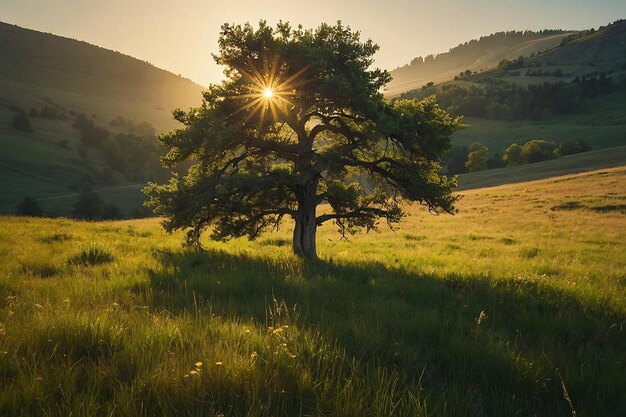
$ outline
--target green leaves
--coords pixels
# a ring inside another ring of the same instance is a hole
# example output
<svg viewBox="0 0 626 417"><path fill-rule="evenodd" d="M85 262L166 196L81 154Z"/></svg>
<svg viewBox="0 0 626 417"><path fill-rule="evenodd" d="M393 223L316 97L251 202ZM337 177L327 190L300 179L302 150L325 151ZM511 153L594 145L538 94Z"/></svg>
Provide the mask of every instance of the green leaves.
<svg viewBox="0 0 626 417"><path fill-rule="evenodd" d="M151 184L144 190L150 197L148 204L156 213L166 216L166 230L189 228L189 243L197 242L203 229L213 225L212 236L217 239L244 236L255 238L265 229L278 226L285 214L295 219L294 250L308 257L315 258L315 227L327 221L334 221L343 236L360 228L373 229L381 217L391 226L402 218L402 200L418 201L434 212L454 212L453 180L440 175L439 158L450 145L450 134L464 126L459 118L453 119L437 105L436 99L385 101L380 91L391 78L385 70L370 69L378 46L370 40L361 43L360 34L339 22L335 25L324 24L314 30L295 29L283 21L273 29L262 20L256 29L249 25L223 25L215 61L225 67L226 81L206 90L202 107L173 113L183 127L159 138L168 152L162 158L163 165L186 174L181 178L175 177L166 185ZM327 202L333 212L315 217L315 206ZM268 88L274 92L269 96L263 94Z"/></svg>

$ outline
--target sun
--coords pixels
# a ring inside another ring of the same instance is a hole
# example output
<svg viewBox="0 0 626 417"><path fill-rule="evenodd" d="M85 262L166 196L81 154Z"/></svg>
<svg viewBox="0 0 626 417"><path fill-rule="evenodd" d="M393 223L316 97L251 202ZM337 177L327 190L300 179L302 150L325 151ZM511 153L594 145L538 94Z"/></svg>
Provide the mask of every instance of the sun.
<svg viewBox="0 0 626 417"><path fill-rule="evenodd" d="M281 73L279 69L284 66L277 57L274 61L264 60L261 65L251 62L249 71L239 69L247 91L230 97L242 101L242 105L233 113L246 112L245 121L257 116L259 128L264 122L268 116L271 120L278 121L280 113L285 113L287 107L294 106L290 98L296 95L296 89L309 81L300 78L307 69L307 66L289 74Z"/></svg>

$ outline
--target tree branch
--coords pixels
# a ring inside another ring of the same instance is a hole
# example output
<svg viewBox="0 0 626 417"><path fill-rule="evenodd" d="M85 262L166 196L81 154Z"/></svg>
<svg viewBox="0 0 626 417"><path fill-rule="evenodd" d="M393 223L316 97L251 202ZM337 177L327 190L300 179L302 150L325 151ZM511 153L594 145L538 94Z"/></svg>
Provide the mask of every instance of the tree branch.
<svg viewBox="0 0 626 417"><path fill-rule="evenodd" d="M362 207L354 211L346 213L339 213L327 214L321 215L316 218L316 222L318 226L329 220L338 219L368 218L373 216L382 217L386 217L390 211L371 207Z"/></svg>

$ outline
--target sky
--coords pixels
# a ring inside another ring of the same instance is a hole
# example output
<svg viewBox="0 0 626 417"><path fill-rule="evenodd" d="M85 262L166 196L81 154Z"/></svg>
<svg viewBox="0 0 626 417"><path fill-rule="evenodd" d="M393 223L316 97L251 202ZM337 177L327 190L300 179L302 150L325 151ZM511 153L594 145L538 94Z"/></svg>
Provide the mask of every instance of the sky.
<svg viewBox="0 0 626 417"><path fill-rule="evenodd" d="M601 26L626 17L626 0L337 0L293 1L277 0L233 0L220 2L212 0L0 0L0 21L76 39L121 52L149 62L156 66L191 79L204 86L218 82L223 78L222 69L212 61L211 53L216 53L220 26L224 23L257 23L262 18L272 25L280 20L289 21L294 26L301 24L306 28L317 27L321 22L334 23L339 20L362 33L362 40L371 39L381 47L376 56L375 66L389 70L405 64L415 57L444 52L465 41L504 30L585 29Z"/></svg>

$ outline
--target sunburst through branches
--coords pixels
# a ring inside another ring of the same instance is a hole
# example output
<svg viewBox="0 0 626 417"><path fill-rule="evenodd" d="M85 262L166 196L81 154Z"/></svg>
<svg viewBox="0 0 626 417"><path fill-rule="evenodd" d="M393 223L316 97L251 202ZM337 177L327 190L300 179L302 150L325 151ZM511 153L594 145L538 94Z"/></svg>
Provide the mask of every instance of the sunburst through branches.
<svg viewBox="0 0 626 417"><path fill-rule="evenodd" d="M285 113L286 109L292 107L293 103L290 98L296 94L296 88L306 83L302 76L306 69L305 67L293 73L285 69L285 65L281 63L278 58L271 62L265 60L261 72L253 62L249 63L250 72L242 69L239 70L248 92L230 98L244 101L242 105L235 113L246 112L245 122L258 115L258 129L262 126L269 116L275 121L279 119L279 113Z"/></svg>

